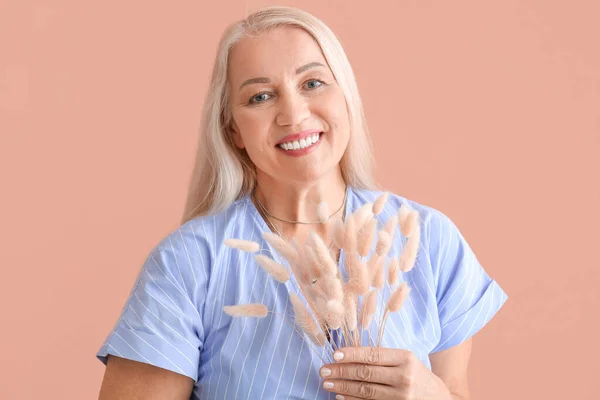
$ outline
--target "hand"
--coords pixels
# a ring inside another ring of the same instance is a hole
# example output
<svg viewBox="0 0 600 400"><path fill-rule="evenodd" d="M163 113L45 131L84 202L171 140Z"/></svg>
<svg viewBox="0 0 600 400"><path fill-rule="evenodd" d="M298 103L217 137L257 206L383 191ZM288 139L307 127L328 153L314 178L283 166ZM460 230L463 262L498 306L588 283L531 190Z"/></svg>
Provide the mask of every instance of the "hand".
<svg viewBox="0 0 600 400"><path fill-rule="evenodd" d="M361 399L371 399L384 400L388 399L415 400L419 399L436 400L452 400L451 394L441 379L434 374L410 351L397 349L370 347L344 347L333 353L337 363L324 365L320 371L321 377L326 378L323 384L323 388L331 392L337 393L336 399L340 400ZM342 354L342 359L337 355Z"/></svg>

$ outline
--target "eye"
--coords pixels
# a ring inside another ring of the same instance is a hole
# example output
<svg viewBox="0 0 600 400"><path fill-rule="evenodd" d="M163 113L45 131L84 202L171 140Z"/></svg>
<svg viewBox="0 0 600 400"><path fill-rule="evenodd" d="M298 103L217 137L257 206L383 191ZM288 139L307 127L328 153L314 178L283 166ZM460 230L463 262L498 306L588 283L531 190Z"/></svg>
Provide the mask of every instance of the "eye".
<svg viewBox="0 0 600 400"><path fill-rule="evenodd" d="M324 83L323 81L316 79L312 79L306 82L306 83L309 89L315 89L323 85Z"/></svg>
<svg viewBox="0 0 600 400"><path fill-rule="evenodd" d="M249 101L250 104L255 104L264 102L269 99L270 94L262 92L264 93L260 93L252 97Z"/></svg>

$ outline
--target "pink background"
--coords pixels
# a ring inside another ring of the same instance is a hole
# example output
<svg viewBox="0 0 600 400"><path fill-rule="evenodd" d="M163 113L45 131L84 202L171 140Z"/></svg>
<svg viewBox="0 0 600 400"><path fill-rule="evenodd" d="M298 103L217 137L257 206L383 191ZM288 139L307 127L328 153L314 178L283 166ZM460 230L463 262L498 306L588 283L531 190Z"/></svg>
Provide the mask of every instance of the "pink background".
<svg viewBox="0 0 600 400"><path fill-rule="evenodd" d="M600 4L595 1L314 1L278 3L299 6L325 20L341 39L357 75L377 154L377 177L384 188L442 210L456 222L488 272L509 295L509 301L491 323L475 337L470 376L473 399L598 399L600 264L598 257L600 214ZM193 161L201 108L218 39L226 25L268 2L253 1L201 2L108 1L104 2L7 0L0 2L0 241L2 264L0 354L0 399L96 399L104 368L94 355L117 318L145 256L158 240L178 226Z"/></svg>

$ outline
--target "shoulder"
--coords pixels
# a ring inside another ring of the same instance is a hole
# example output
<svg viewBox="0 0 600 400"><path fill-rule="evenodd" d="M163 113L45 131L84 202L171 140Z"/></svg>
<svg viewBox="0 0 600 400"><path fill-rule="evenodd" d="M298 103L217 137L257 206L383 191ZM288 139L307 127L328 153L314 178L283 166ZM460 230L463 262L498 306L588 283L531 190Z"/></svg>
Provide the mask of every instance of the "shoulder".
<svg viewBox="0 0 600 400"><path fill-rule="evenodd" d="M422 228L428 228L422 232L430 232L432 230L437 231L450 228L447 225L454 225L448 216L438 209L415 200L403 196L399 194L388 191L388 198L381 215L385 219L397 212L402 207L406 207L411 210L416 210L419 214L420 220ZM353 192L358 205L366 203L373 203L382 195L387 191L361 189L353 188Z"/></svg>
<svg viewBox="0 0 600 400"><path fill-rule="evenodd" d="M406 197L399 194L388 191L388 198L383 210L379 216L380 222L384 223L402 207L417 211L419 215L420 231L421 234L420 243L421 248L429 259L439 259L439 253L445 252L448 246L462 245L468 246L465 240L454 221L442 211L429 205L423 203ZM372 203L386 191L359 189L353 189L353 193L355 201L354 207L357 208L366 203Z"/></svg>
<svg viewBox="0 0 600 400"><path fill-rule="evenodd" d="M212 265L217 258L221 256L221 253L228 250L222 243L229 236L243 237L239 230L245 231L254 224L252 213L248 212L249 201L245 197L234 202L222 211L213 215L198 216L182 224L159 239L152 249L147 260L158 264L166 270L174 269L178 271L187 269L191 271L191 282L197 282L199 277L210 275Z"/></svg>
<svg viewBox="0 0 600 400"><path fill-rule="evenodd" d="M199 246L208 251L214 251L223 241L234 226L243 224L250 216L248 209L249 203L247 197L245 197L235 201L223 210L215 214L198 216L188 221L181 225L176 229L163 236L155 247L156 250L165 251L171 251L192 245Z"/></svg>

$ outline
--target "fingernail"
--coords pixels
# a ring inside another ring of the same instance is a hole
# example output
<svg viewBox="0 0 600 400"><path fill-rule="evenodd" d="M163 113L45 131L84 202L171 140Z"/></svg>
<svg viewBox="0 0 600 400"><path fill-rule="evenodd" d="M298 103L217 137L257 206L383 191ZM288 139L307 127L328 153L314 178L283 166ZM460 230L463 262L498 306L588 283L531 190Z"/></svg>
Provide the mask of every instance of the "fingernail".
<svg viewBox="0 0 600 400"><path fill-rule="evenodd" d="M333 358L338 361L342 360L344 358L344 354L341 352L338 351L334 352Z"/></svg>
<svg viewBox="0 0 600 400"><path fill-rule="evenodd" d="M337 394L339 395L336 395L335 399L338 400L344 400L344 396Z"/></svg>
<svg viewBox="0 0 600 400"><path fill-rule="evenodd" d="M325 367L321 369L320 373L322 377L326 377L331 375L331 370Z"/></svg>
<svg viewBox="0 0 600 400"><path fill-rule="evenodd" d="M334 384L331 382L324 382L323 384L323 388L328 389L330 389L334 387Z"/></svg>

